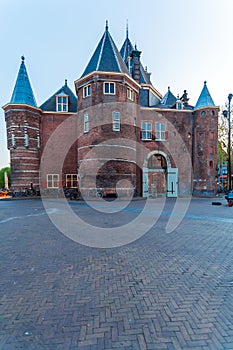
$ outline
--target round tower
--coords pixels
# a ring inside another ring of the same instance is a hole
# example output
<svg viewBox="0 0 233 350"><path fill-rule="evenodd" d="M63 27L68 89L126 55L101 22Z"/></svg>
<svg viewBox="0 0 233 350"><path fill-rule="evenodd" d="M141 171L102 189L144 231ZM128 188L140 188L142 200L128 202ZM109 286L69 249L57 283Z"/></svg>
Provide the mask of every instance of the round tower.
<svg viewBox="0 0 233 350"><path fill-rule="evenodd" d="M11 179L11 186L13 190L21 190L26 188L39 187L39 175L40 153L40 110L37 106L28 76L25 64L25 59L22 55L21 59L22 59L12 96L10 102L2 108L5 110L5 118L7 130L7 146L10 151Z"/></svg>
<svg viewBox="0 0 233 350"><path fill-rule="evenodd" d="M139 108L139 95L140 85L131 77L127 67L122 58L108 30L108 24L106 24L105 31L81 78L75 82L76 91L78 98L78 130L79 134L78 143L78 173L80 189L86 195L92 196L98 193L102 195L116 195L123 196L132 194L136 186L136 120Z"/></svg>

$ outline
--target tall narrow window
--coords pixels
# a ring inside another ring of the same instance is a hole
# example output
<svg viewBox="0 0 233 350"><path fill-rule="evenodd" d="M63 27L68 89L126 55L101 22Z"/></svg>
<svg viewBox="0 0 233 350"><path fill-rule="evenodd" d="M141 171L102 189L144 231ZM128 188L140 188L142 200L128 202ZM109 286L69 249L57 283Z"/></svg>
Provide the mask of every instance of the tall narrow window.
<svg viewBox="0 0 233 350"><path fill-rule="evenodd" d="M68 96L66 95L59 95L57 96L56 97L56 111L59 112L68 112Z"/></svg>
<svg viewBox="0 0 233 350"><path fill-rule="evenodd" d="M155 137L156 135L156 140L165 140L165 124L161 123L156 123L156 130L155 130L156 132Z"/></svg>
<svg viewBox="0 0 233 350"><path fill-rule="evenodd" d="M47 174L47 188L59 188L59 175L57 174Z"/></svg>
<svg viewBox="0 0 233 350"><path fill-rule="evenodd" d="M142 122L141 125L141 139L144 140L151 140L152 138L152 122Z"/></svg>
<svg viewBox="0 0 233 350"><path fill-rule="evenodd" d="M85 114L84 117L84 133L88 133L89 131L89 119L88 114Z"/></svg>
<svg viewBox="0 0 233 350"><path fill-rule="evenodd" d="M24 143L25 147L28 147L29 145L29 138L28 133L25 133L24 136Z"/></svg>
<svg viewBox="0 0 233 350"><path fill-rule="evenodd" d="M120 112L114 111L112 115L112 121L113 131L120 131Z"/></svg>
<svg viewBox="0 0 233 350"><path fill-rule="evenodd" d="M77 174L66 174L66 187L71 188L76 188L78 187Z"/></svg>
<svg viewBox="0 0 233 350"><path fill-rule="evenodd" d="M105 82L104 85L104 94L115 94L115 83Z"/></svg>
<svg viewBox="0 0 233 350"><path fill-rule="evenodd" d="M83 96L84 98L90 96L91 94L91 85L86 85L83 90Z"/></svg>
<svg viewBox="0 0 233 350"><path fill-rule="evenodd" d="M134 101L134 91L132 89L128 88L127 89L127 98L133 101Z"/></svg>

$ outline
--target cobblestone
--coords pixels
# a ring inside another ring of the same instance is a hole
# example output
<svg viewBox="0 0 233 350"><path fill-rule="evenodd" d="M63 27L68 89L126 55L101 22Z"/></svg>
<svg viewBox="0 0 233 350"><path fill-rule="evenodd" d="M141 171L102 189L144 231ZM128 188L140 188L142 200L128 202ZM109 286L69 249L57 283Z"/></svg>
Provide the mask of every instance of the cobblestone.
<svg viewBox="0 0 233 350"><path fill-rule="evenodd" d="M82 350L160 350L233 349L233 222L232 217L233 209L226 206L222 199L223 206L211 206L212 199L193 199L186 217L178 227L170 235L165 232L168 213L173 204L172 200L168 201L164 212L155 226L137 241L119 248L105 249L97 249L80 245L63 236L52 224L44 211L41 200L0 201L0 260L1 268L0 291L0 350L38 350L43 349ZM85 203L71 202L72 209L87 220L93 220L93 214ZM132 219L143 205L143 201L136 201L131 203L124 218ZM116 217L111 217L111 224L120 219ZM101 219L104 223L104 212Z"/></svg>

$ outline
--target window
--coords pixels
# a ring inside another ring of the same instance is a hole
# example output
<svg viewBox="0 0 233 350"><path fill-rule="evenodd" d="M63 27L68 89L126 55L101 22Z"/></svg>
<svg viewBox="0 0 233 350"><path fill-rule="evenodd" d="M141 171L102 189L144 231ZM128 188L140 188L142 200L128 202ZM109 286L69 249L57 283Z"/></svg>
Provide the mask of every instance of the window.
<svg viewBox="0 0 233 350"><path fill-rule="evenodd" d="M141 139L144 140L151 140L152 138L152 122L142 122L141 127Z"/></svg>
<svg viewBox="0 0 233 350"><path fill-rule="evenodd" d="M90 132L89 131L89 119L88 114L85 114L84 117L84 133Z"/></svg>
<svg viewBox="0 0 233 350"><path fill-rule="evenodd" d="M47 177L47 188L58 188L59 186L59 175L57 174L48 174Z"/></svg>
<svg viewBox="0 0 233 350"><path fill-rule="evenodd" d="M214 140L215 136L215 133L214 132L210 132L210 140Z"/></svg>
<svg viewBox="0 0 233 350"><path fill-rule="evenodd" d="M104 94L115 94L115 83L105 82L104 85Z"/></svg>
<svg viewBox="0 0 233 350"><path fill-rule="evenodd" d="M84 87L83 92L83 96L84 98L90 96L91 94L91 85L88 85Z"/></svg>
<svg viewBox="0 0 233 350"><path fill-rule="evenodd" d="M114 111L112 115L112 123L113 131L120 131L120 112Z"/></svg>
<svg viewBox="0 0 233 350"><path fill-rule="evenodd" d="M60 95L56 96L56 111L59 112L68 112L68 97L66 94L65 96L63 95L58 96Z"/></svg>
<svg viewBox="0 0 233 350"><path fill-rule="evenodd" d="M165 124L161 123L156 123L156 132L155 137L156 135L156 140L165 140Z"/></svg>
<svg viewBox="0 0 233 350"><path fill-rule="evenodd" d="M214 154L214 146L210 146L209 151L210 149L210 154Z"/></svg>
<svg viewBox="0 0 233 350"><path fill-rule="evenodd" d="M133 101L134 101L134 91L132 89L128 88L127 89L127 98Z"/></svg>
<svg viewBox="0 0 233 350"><path fill-rule="evenodd" d="M78 187L77 174L66 174L66 187L71 188L76 188Z"/></svg>
<svg viewBox="0 0 233 350"><path fill-rule="evenodd" d="M24 138L24 143L25 147L28 147L29 145L29 137L27 133L25 133Z"/></svg>

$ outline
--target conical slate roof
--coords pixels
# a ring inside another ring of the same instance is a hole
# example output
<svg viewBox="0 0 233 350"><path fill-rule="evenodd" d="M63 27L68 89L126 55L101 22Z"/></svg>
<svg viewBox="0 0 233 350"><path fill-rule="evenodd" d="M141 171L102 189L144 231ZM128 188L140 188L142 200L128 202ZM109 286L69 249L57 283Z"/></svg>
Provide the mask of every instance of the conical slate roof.
<svg viewBox="0 0 233 350"><path fill-rule="evenodd" d="M36 102L30 83L25 64L24 62L25 58L23 56L21 57L22 61L20 67L15 85L11 99L10 103L13 104L25 104L30 105L36 107Z"/></svg>
<svg viewBox="0 0 233 350"><path fill-rule="evenodd" d="M131 54L134 49L134 48L129 38L128 37L128 29L127 27L126 38L124 42L120 51L120 53L124 62L127 64L128 60L128 58L129 58Z"/></svg>
<svg viewBox="0 0 233 350"><path fill-rule="evenodd" d="M177 99L172 93L170 90L170 87L168 87L168 90L166 94L165 94L160 102L160 105L163 105L165 107L170 107L174 105L174 104L177 100Z"/></svg>
<svg viewBox="0 0 233 350"><path fill-rule="evenodd" d="M88 74L94 71L112 72L116 72L130 74L116 46L108 30L108 23L106 23L106 28L104 33L101 39L84 72L81 77L83 77Z"/></svg>
<svg viewBox="0 0 233 350"><path fill-rule="evenodd" d="M134 48L128 36L128 29L127 27L126 38L121 48L120 53L126 65L128 66L128 59L131 55L132 51L134 50ZM145 70L141 62L140 63L140 83L143 84L151 84L149 77L149 75Z"/></svg>
<svg viewBox="0 0 233 350"><path fill-rule="evenodd" d="M204 86L199 97L197 102L195 106L195 108L200 108L210 106L215 106L214 102L210 94L205 81L204 84Z"/></svg>

